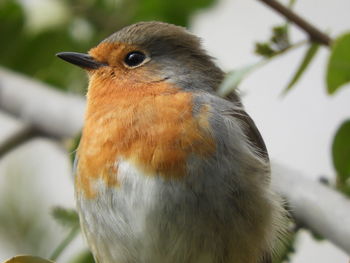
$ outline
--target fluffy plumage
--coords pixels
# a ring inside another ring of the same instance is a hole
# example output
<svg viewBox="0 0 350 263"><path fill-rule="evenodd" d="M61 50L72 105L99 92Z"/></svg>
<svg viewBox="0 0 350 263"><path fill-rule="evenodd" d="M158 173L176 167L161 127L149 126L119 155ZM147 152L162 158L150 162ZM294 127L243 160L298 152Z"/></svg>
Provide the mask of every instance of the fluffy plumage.
<svg viewBox="0 0 350 263"><path fill-rule="evenodd" d="M279 197L270 190L269 181L270 169L265 145L254 123L244 110L236 93L228 100L217 97L215 91L222 80L223 73L201 47L199 39L180 27L158 22L142 22L122 29L105 40L89 52L92 58L104 66L89 71L88 105L83 133L78 152L78 161L76 175L76 194L78 208L83 229L96 260L101 263L259 263L271 252L284 227L283 221L284 213ZM126 67L124 57L131 51L142 51L147 57L143 65L133 68Z"/></svg>

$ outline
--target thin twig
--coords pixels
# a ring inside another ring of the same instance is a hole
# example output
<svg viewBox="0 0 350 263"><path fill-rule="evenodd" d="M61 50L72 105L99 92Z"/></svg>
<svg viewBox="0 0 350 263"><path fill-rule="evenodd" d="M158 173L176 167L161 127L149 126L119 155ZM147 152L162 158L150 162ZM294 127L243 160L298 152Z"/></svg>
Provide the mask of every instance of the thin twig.
<svg viewBox="0 0 350 263"><path fill-rule="evenodd" d="M284 6L278 2L274 0L257 0L264 3L285 17L290 21L294 23L298 26L304 31L308 34L311 40L327 46L331 46L332 40L329 36L322 32L290 9Z"/></svg>
<svg viewBox="0 0 350 263"><path fill-rule="evenodd" d="M296 49L302 46L303 46L309 42L310 41L304 40L302 40L300 41L290 45L283 49L276 52L270 57L269 57L268 61L269 60L272 58L279 57L277 56L282 55L288 52L289 51Z"/></svg>

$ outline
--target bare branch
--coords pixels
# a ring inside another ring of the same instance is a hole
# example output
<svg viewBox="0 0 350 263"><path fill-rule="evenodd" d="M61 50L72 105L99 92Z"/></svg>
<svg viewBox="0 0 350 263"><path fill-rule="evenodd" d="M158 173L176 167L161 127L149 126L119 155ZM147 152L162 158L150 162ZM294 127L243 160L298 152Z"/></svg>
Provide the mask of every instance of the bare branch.
<svg viewBox="0 0 350 263"><path fill-rule="evenodd" d="M304 31L308 34L311 40L327 46L331 45L332 40L329 36L322 32L314 26L301 17L290 9L284 6L277 1L275 0L257 0L264 3L279 13L298 26Z"/></svg>
<svg viewBox="0 0 350 263"><path fill-rule="evenodd" d="M312 180L298 172L279 164L272 163L272 183L275 189L285 197L290 205L292 214L298 222L330 241L345 251L350 254L350 200L340 193L331 188L324 185L319 182Z"/></svg>
<svg viewBox="0 0 350 263"><path fill-rule="evenodd" d="M32 138L37 134L33 128L28 124L23 124L23 125L14 131L11 135L7 137L4 141L0 142L0 159L4 154L23 143Z"/></svg>
<svg viewBox="0 0 350 263"><path fill-rule="evenodd" d="M62 92L47 85L4 69L0 67L0 108L16 116L18 116L23 120L39 131L51 136L60 137L73 137L79 133L83 124L83 117L85 106L85 102L83 98L78 96Z"/></svg>

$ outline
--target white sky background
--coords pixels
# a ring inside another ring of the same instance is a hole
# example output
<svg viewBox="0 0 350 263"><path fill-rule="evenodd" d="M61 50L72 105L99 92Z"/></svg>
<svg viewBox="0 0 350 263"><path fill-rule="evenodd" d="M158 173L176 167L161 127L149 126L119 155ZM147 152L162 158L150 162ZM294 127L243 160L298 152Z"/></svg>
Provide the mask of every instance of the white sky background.
<svg viewBox="0 0 350 263"><path fill-rule="evenodd" d="M271 158L297 169L316 179L321 175L334 180L334 173L331 157L331 147L333 135L342 121L350 117L350 85L331 97L327 95L324 78L329 53L326 48L322 48L311 66L292 91L282 98L281 94L301 60L306 48L301 48L277 59L250 75L240 86L246 108L255 121L263 136L267 145ZM217 6L194 17L191 30L196 34L203 38L204 45L211 55L217 58L217 62L226 70L231 70L258 61L253 51L255 42L268 40L272 26L281 24L282 18L269 8L258 1L246 0L220 0ZM350 0L298 0L295 6L295 11L320 28L327 31L333 36L350 29ZM314 262L323 263L348 262L349 257L327 242L315 243L307 233L302 233L298 247L298 252L293 258L293 263L307 263ZM306 38L305 34L293 27L291 40L296 42Z"/></svg>
<svg viewBox="0 0 350 263"><path fill-rule="evenodd" d="M299 83L284 97L280 97L281 93L299 64L305 49L301 48L275 60L252 74L239 86L244 96L243 100L247 110L256 122L265 140L272 158L301 171L316 179L321 175L334 179L330 151L334 133L343 120L350 117L350 86L330 97L325 92L324 76L328 53L324 47ZM253 54L254 42L267 40L272 26L280 24L283 20L271 10L259 2L250 0L219 0L217 5L212 9L199 13L193 18L191 30L202 38L205 47L224 70L231 70L258 61L258 57ZM21 169L25 170L29 167L31 172L41 177L41 186L51 195L47 200L47 214L50 207L57 204L72 207L74 203L69 159L55 144L46 140L36 140L24 146L5 158L0 163L0 175L12 164L21 163ZM322 29L327 30L334 36L350 28L350 0L297 0L295 8L297 12ZM292 263L348 263L349 257L327 242L313 242L309 235L303 232ZM10 132L18 124L0 113L1 137ZM0 239L0 263L17 252L8 250ZM64 262L74 250L83 245L80 238L59 261ZM303 33L293 27L291 40L296 41L306 38ZM22 0L26 3L42 3L49 0ZM53 223L52 229L63 235L62 230Z"/></svg>

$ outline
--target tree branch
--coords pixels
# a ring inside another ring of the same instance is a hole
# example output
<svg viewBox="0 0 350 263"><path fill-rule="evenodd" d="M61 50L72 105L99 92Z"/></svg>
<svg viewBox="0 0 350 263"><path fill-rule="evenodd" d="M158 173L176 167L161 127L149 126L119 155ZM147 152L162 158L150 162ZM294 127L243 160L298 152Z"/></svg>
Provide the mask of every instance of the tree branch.
<svg viewBox="0 0 350 263"><path fill-rule="evenodd" d="M83 124L83 118L85 107L85 101L82 97L62 92L47 85L18 74L12 72L0 67L0 109L1 109L21 118L25 123L29 123L36 130L50 136L62 138L75 136L80 132Z"/></svg>
<svg viewBox="0 0 350 263"><path fill-rule="evenodd" d="M20 127L1 143L0 144L0 158L2 158L4 154L30 139L37 135L37 133L31 126L27 124L22 124L24 125Z"/></svg>
<svg viewBox="0 0 350 263"><path fill-rule="evenodd" d="M272 184L276 191L286 198L291 209L291 212L297 222L330 241L346 252L350 254L350 199L330 187L326 186L320 182L314 181L303 175L299 172L279 164L272 162Z"/></svg>
<svg viewBox="0 0 350 263"><path fill-rule="evenodd" d="M264 3L285 17L290 21L294 23L298 26L309 35L309 37L311 40L327 46L331 46L332 40L329 36L322 32L314 26L301 17L290 9L284 6L277 1L273 0L257 0Z"/></svg>

